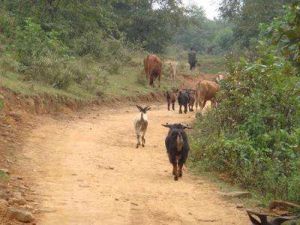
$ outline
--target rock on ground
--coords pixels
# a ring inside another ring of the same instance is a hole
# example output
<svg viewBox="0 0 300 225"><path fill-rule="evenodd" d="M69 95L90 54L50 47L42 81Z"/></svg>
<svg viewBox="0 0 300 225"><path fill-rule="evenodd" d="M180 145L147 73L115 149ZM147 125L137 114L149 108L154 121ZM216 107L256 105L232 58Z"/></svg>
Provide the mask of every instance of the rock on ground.
<svg viewBox="0 0 300 225"><path fill-rule="evenodd" d="M9 207L8 212L9 210L10 217L15 219L19 221L20 222L29 223L33 221L34 219L34 218L31 212L27 211L27 210L15 208L13 207Z"/></svg>

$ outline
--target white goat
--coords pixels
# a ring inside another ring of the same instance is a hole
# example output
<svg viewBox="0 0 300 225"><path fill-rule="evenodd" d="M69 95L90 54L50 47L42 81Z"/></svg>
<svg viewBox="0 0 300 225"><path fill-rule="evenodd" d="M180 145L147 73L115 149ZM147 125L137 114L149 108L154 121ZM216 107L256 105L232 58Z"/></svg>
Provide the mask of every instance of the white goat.
<svg viewBox="0 0 300 225"><path fill-rule="evenodd" d="M141 144L143 148L145 145L145 135L148 125L147 110L148 112L151 108L149 106L145 107L144 108L138 105L136 105L140 112L140 113L135 120L134 123L135 130L137 138L137 143L136 148L138 148ZM140 138L142 140L142 144L140 140Z"/></svg>

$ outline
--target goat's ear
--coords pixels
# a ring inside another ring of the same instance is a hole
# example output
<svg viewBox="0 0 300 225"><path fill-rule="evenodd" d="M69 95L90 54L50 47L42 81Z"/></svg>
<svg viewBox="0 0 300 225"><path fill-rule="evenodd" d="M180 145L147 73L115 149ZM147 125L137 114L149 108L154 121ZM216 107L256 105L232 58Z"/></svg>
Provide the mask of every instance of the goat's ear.
<svg viewBox="0 0 300 225"><path fill-rule="evenodd" d="M135 106L141 111L142 109L142 107L138 105Z"/></svg>
<svg viewBox="0 0 300 225"><path fill-rule="evenodd" d="M146 108L147 111L151 110L151 108L152 107L148 106Z"/></svg>

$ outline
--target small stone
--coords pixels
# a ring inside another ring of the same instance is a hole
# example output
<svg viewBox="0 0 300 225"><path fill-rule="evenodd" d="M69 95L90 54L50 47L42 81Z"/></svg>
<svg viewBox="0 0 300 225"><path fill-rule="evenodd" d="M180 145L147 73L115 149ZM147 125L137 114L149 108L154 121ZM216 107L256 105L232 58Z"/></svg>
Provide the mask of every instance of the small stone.
<svg viewBox="0 0 300 225"><path fill-rule="evenodd" d="M17 199L22 199L22 193L20 192L14 192L13 195L14 198Z"/></svg>
<svg viewBox="0 0 300 225"><path fill-rule="evenodd" d="M21 198L17 199L15 198L13 198L9 200L9 205L25 205L27 203L25 199Z"/></svg>
<svg viewBox="0 0 300 225"><path fill-rule="evenodd" d="M0 190L0 199L8 200L9 198L10 197L8 192L4 190Z"/></svg>
<svg viewBox="0 0 300 225"><path fill-rule="evenodd" d="M240 209L244 208L244 205L242 204L238 204L237 203L236 208Z"/></svg>
<svg viewBox="0 0 300 225"><path fill-rule="evenodd" d="M23 209L18 209L13 207L9 207L8 212L9 210L10 217L15 219L19 221L20 222L29 223L33 221L34 219L34 218L31 212L28 211Z"/></svg>
<svg viewBox="0 0 300 225"><path fill-rule="evenodd" d="M0 199L0 212L1 214L5 214L7 210L8 206L8 202L6 200L2 199Z"/></svg>

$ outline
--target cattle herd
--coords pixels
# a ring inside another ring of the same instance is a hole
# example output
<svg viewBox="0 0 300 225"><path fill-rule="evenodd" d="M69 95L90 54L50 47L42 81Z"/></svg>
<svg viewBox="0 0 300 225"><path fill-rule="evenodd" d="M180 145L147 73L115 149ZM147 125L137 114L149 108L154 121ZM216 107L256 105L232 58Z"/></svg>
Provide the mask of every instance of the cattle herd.
<svg viewBox="0 0 300 225"><path fill-rule="evenodd" d="M174 89L165 93L169 110L175 110L176 101L178 102L180 114L194 111L194 105L197 111L199 106L201 110L202 110L208 100L215 103L215 96L219 89L219 84L212 81L203 80L196 85L196 89ZM185 129L191 129L187 126L179 123L174 124L163 124L163 126L169 128L168 134L165 140L165 144L169 160L173 167L174 180L178 180L179 177L182 177L182 168L187 159L189 151L189 144ZM148 125L147 111L151 110L149 106L144 107L137 105L139 113L134 121L134 125L137 141L136 148L144 147L146 142L145 136ZM155 80L158 79L160 87L160 83L162 68L162 61L155 55L148 55L144 60L144 67L146 76L150 86L154 87ZM167 63L170 67L171 77L173 81L176 77L176 67L177 63L173 61L167 61Z"/></svg>
<svg viewBox="0 0 300 225"><path fill-rule="evenodd" d="M211 101L213 106L217 106L216 95L220 88L219 82L224 79L224 75L218 75L214 81L204 80L197 82L195 90L191 89L175 89L171 91L167 91L165 94L166 97L168 110L175 110L176 99L179 106L179 113L181 114L193 111L195 106L197 112L199 106L201 112L207 101ZM174 124L163 124L161 125L169 129L169 131L165 140L165 144L169 160L173 167L172 173L176 182L182 175L182 169L187 159L190 148L189 147L188 138L185 129L192 129L189 126L178 123ZM134 122L137 140L136 149L140 146L144 147L146 142L145 137L148 125L147 111L151 110L149 106L143 107L137 105L139 113ZM160 86L160 82L162 69L162 61L155 55L148 55L144 61L144 65L146 76L149 81L149 85L154 87L154 81L158 78ZM249 218L253 225L279 225L285 222L285 221L299 219L300 216L294 217L278 217L271 219L267 219L270 215L247 210ZM171 61L166 64L170 65L171 76L172 80L175 79L176 73L176 64Z"/></svg>

